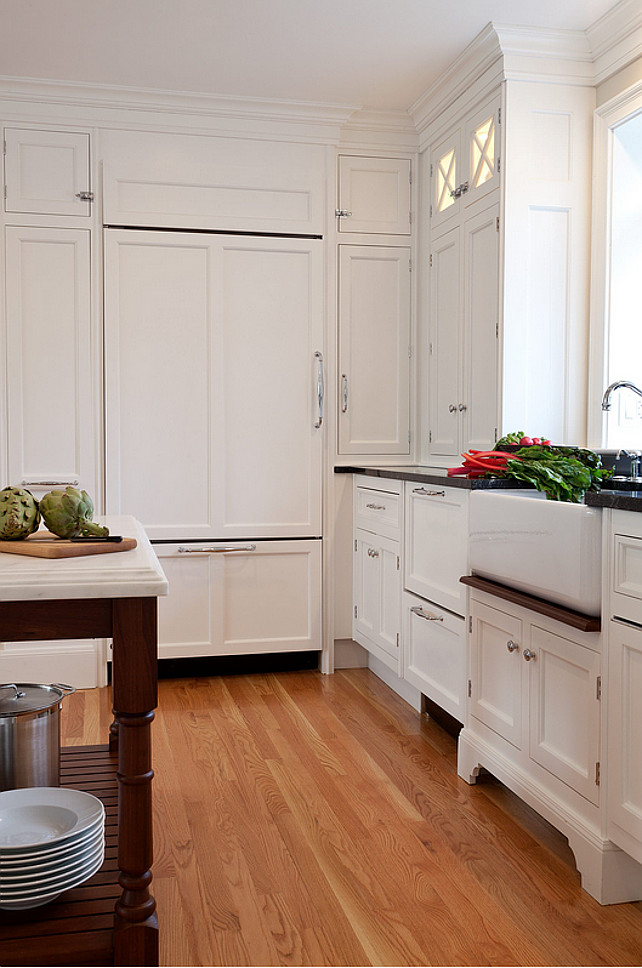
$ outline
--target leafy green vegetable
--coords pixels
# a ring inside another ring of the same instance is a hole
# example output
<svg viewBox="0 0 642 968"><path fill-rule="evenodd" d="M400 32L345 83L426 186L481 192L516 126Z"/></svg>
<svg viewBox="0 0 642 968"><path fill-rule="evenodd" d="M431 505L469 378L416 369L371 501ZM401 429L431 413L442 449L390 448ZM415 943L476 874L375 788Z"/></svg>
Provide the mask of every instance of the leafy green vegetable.
<svg viewBox="0 0 642 968"><path fill-rule="evenodd" d="M516 431L508 434L504 436L495 444L495 448L498 449L506 445L512 445L519 444L520 440L524 435L524 431Z"/></svg>
<svg viewBox="0 0 642 968"><path fill-rule="evenodd" d="M531 445L518 450L507 462L506 469L500 476L525 481L546 494L546 498L575 503L581 502L587 490L599 491L603 480L611 476L612 470L602 468L600 456L592 451L579 448Z"/></svg>

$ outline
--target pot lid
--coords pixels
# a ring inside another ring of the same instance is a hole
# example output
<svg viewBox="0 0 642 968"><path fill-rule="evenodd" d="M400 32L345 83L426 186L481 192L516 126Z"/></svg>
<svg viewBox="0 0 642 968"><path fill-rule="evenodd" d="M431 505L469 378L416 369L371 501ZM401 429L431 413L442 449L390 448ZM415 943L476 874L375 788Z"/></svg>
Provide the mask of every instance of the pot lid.
<svg viewBox="0 0 642 968"><path fill-rule="evenodd" d="M60 703L61 699L75 691L74 687L56 683L51 685L28 683L7 683L0 685L0 718L14 716L46 709Z"/></svg>

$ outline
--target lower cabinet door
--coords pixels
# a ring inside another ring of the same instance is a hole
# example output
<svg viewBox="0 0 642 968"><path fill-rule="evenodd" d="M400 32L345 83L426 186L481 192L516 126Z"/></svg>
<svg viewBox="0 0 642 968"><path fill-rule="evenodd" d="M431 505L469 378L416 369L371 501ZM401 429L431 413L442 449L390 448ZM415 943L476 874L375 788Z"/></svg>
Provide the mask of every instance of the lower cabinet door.
<svg viewBox="0 0 642 968"><path fill-rule="evenodd" d="M465 690L465 655L466 649L465 620L404 591L403 600L404 624L404 663L403 678L460 722L464 722Z"/></svg>
<svg viewBox="0 0 642 968"><path fill-rule="evenodd" d="M608 755L608 837L642 863L642 627L629 626L612 620L609 624Z"/></svg>
<svg viewBox="0 0 642 968"><path fill-rule="evenodd" d="M599 800L597 765L600 759L600 707L598 682L601 660L600 654L559 635L532 625L531 631L528 668L530 695L530 757L591 802L597 804Z"/></svg>
<svg viewBox="0 0 642 968"><path fill-rule="evenodd" d="M159 659L168 658L320 650L322 646L321 627L321 540L302 540L221 542L216 541L156 544L155 549L169 582L169 595L159 600Z"/></svg>
<svg viewBox="0 0 642 968"><path fill-rule="evenodd" d="M471 645L471 715L500 735L518 749L522 749L522 723L527 696L523 694L522 653L525 646L523 624L521 620L511 615L473 600L471 607L472 626Z"/></svg>
<svg viewBox="0 0 642 968"><path fill-rule="evenodd" d="M400 643L400 605L401 583L399 542L383 536L357 529L355 542L354 592L355 612L353 622L353 638L361 645L382 661L397 674L401 674Z"/></svg>

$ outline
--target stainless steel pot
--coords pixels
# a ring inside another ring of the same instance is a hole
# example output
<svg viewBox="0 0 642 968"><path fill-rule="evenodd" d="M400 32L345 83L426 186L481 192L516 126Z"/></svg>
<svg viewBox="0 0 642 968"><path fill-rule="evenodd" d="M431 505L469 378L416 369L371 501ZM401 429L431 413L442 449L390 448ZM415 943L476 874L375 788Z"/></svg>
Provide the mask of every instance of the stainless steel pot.
<svg viewBox="0 0 642 968"><path fill-rule="evenodd" d="M59 765L60 761L60 711L63 698L76 691L74 687L58 683L47 685L28 683L0 684L0 790L28 787L58 786L60 781Z"/></svg>

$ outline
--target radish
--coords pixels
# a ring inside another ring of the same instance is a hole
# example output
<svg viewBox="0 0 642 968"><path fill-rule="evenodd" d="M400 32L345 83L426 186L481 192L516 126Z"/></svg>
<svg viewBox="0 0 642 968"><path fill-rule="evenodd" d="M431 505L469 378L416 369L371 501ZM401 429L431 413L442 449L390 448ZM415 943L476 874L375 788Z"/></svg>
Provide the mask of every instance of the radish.
<svg viewBox="0 0 642 968"><path fill-rule="evenodd" d="M533 445L534 441L531 437L525 436L524 436L520 439L519 444L521 446L529 446Z"/></svg>

